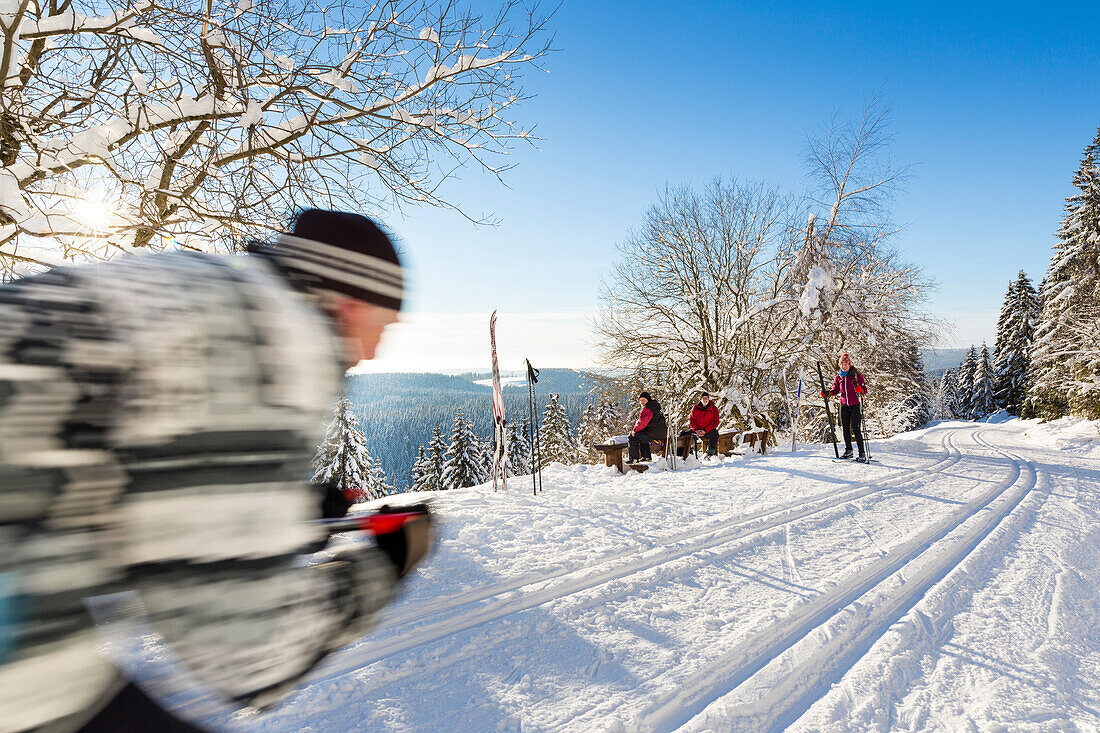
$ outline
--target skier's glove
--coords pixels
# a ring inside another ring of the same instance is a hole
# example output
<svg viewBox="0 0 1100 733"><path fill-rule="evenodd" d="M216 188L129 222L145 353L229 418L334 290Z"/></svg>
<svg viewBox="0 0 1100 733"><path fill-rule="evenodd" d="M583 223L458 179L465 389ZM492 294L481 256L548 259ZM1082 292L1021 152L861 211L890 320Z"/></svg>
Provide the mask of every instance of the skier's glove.
<svg viewBox="0 0 1100 733"><path fill-rule="evenodd" d="M857 394L862 394L866 391L865 390L862 386L857 385L853 388Z"/></svg>
<svg viewBox="0 0 1100 733"><path fill-rule="evenodd" d="M376 531L375 536L378 547L389 557L395 568L399 578L404 577L428 552L433 542L432 521L431 514L427 502L413 505L401 506L384 505L378 509L379 515L396 514L407 515L389 531Z"/></svg>
<svg viewBox="0 0 1100 733"><path fill-rule="evenodd" d="M820 395L823 400L826 396L826 392L824 391L820 391Z"/></svg>

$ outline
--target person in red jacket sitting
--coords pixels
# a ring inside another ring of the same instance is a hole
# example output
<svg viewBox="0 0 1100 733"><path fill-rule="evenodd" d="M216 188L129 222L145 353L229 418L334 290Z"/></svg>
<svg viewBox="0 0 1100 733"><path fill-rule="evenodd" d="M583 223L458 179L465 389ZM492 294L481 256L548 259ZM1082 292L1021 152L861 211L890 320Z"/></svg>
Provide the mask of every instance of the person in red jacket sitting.
<svg viewBox="0 0 1100 733"><path fill-rule="evenodd" d="M720 420L718 408L711 400L708 392L702 392L698 402L692 409L689 422L691 431L698 437L707 439L707 456L713 456L717 455L718 433L718 427Z"/></svg>
<svg viewBox="0 0 1100 733"><path fill-rule="evenodd" d="M866 393L866 384L862 373L855 369L848 352L843 352L839 360L839 371L828 394L832 396L838 396L841 404L840 418L845 445L845 451L841 458L851 458L853 454L852 447L852 437L854 433L858 450L857 462L867 462L861 428L861 396ZM826 397L826 392L821 391L822 398Z"/></svg>

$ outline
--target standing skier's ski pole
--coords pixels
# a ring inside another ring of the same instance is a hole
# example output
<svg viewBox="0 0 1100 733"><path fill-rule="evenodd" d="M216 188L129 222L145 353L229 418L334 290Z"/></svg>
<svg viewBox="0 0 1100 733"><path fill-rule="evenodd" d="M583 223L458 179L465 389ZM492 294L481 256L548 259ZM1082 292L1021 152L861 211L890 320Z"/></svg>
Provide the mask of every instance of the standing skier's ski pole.
<svg viewBox="0 0 1100 733"><path fill-rule="evenodd" d="M781 374L782 387L784 394L785 403L788 410L788 415L791 419L792 433L792 453L794 449L793 436L794 428L792 402L791 402L786 379L785 370Z"/></svg>
<svg viewBox="0 0 1100 733"><path fill-rule="evenodd" d="M837 444L834 424L828 403L828 393L826 392L820 362L817 362L817 370L822 393L823 395L824 405L828 420L830 429L830 436L833 444L835 456L839 459L840 456Z"/></svg>
<svg viewBox="0 0 1100 733"><path fill-rule="evenodd" d="M869 429L869 424L866 418L866 412L865 408L866 404L866 389L864 386L864 391L860 398L860 415L863 427L863 436L865 453L868 463L871 459Z"/></svg>
<svg viewBox="0 0 1100 733"><path fill-rule="evenodd" d="M800 406L802 383L802 377L800 369L799 379L794 410L792 418L792 453L796 452L796 441L798 418Z"/></svg>
<svg viewBox="0 0 1100 733"><path fill-rule="evenodd" d="M533 494L537 495L542 488L541 471L541 458L534 386L537 382L539 371L532 366L529 360L526 360L527 368L527 376L529 387L529 411L530 416L529 431L529 441L532 447L532 456L534 461L532 468Z"/></svg>

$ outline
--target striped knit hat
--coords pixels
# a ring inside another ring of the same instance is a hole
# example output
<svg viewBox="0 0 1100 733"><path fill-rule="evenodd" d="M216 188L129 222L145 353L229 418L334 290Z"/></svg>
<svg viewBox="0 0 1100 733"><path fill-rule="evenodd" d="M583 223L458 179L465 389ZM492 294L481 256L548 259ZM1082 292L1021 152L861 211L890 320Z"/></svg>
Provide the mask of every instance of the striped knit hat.
<svg viewBox="0 0 1100 733"><path fill-rule="evenodd" d="M297 217L291 233L278 236L273 243L249 246L249 251L272 257L279 265L311 290L335 292L394 310L400 310L403 291L402 267L391 240L370 218L354 213L307 209Z"/></svg>

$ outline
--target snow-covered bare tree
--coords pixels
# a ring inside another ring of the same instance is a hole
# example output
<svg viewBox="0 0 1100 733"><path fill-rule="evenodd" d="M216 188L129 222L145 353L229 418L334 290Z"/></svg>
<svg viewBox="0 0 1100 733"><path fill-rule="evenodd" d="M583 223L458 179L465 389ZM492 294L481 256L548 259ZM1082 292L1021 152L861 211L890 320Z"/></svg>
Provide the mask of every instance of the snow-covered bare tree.
<svg viewBox="0 0 1100 733"><path fill-rule="evenodd" d="M466 488L485 482L485 463L481 444L463 413L459 411L455 416L451 442L447 450L447 457L442 472L440 489Z"/></svg>
<svg viewBox="0 0 1100 733"><path fill-rule="evenodd" d="M511 120L512 108L526 97L522 84L524 69L537 67L547 50L546 17L511 0L483 12L451 0L339 0L327 3L284 4L269 0L240 0L219 4L153 0L12 0L0 6L0 268L49 265L62 258L164 246L203 249L232 244L283 223L293 210L312 205L367 209L411 203L451 207L439 185L461 167L473 165L497 175L507 166L502 157L529 133Z"/></svg>
<svg viewBox="0 0 1100 733"><path fill-rule="evenodd" d="M1010 283L999 315L993 359L994 381L994 393L996 405L1014 415L1019 413L1026 395L1030 351L1035 328L1040 312L1038 296L1025 272L1021 270L1016 280Z"/></svg>
<svg viewBox="0 0 1100 733"><path fill-rule="evenodd" d="M330 484L339 490L352 495L357 502L384 497L392 492L380 465L370 456L365 444L365 439L350 401L346 398L341 398L335 407L333 420L329 425L324 439L318 449L313 462L314 470L311 481L315 483Z"/></svg>
<svg viewBox="0 0 1100 733"><path fill-rule="evenodd" d="M549 398L540 427L540 449L543 466L555 462L570 465L578 462L579 457L579 450L565 410L559 400L559 395L555 393L550 393Z"/></svg>
<svg viewBox="0 0 1100 733"><path fill-rule="evenodd" d="M646 213L642 224L619 247L619 258L604 289L598 326L605 363L614 367L647 366L649 379L646 386L661 382L669 393L684 394L706 389L715 394L726 413L747 420L750 404L769 390L783 318L792 305L782 308L784 274L792 258L795 208L790 198L762 184L715 180L701 192L688 188L666 189ZM672 385L665 371L678 366L680 383Z"/></svg>
<svg viewBox="0 0 1100 733"><path fill-rule="evenodd" d="M864 367L875 367L874 354L902 354L911 344L926 345L932 334L932 321L919 309L931 285L918 268L901 262L889 243L896 230L888 218L894 191L906 173L883 164L888 141L888 112L875 100L853 124L836 119L809 142L806 159L820 187L809 212L778 190L760 184L716 181L701 192L686 188L665 190L620 248L620 256L604 288L598 326L604 364L622 370L645 369L674 401L672 418L680 419L679 400L704 388L711 392L724 415L735 425L748 426L753 420L773 428L784 405L783 376L790 382L801 368L812 371L818 359L832 366L841 350L859 351ZM882 385L895 377L886 371L874 377Z"/></svg>
<svg viewBox="0 0 1100 733"><path fill-rule="evenodd" d="M1093 419L1100 418L1100 266L1100 128L1088 148L1072 183L1079 191L1067 198L1064 216L1042 291L1042 309L1031 355L1031 383L1028 394L1026 414L1047 419L1056 418L1071 411Z"/></svg>

